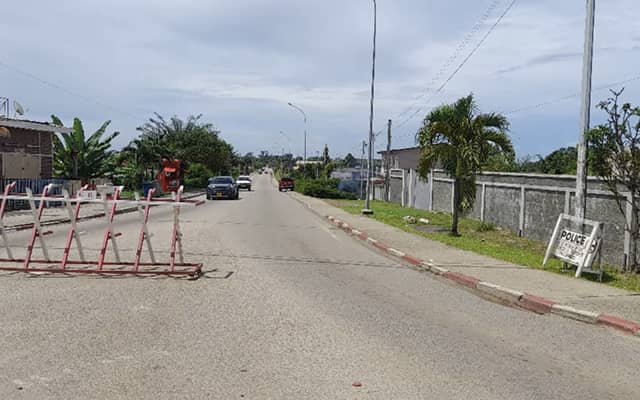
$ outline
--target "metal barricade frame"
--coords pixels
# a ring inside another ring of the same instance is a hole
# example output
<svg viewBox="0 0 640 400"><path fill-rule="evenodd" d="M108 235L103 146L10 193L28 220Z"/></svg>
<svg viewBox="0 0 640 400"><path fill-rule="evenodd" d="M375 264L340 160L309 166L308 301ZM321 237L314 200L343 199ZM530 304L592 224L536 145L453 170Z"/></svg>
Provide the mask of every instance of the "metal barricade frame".
<svg viewBox="0 0 640 400"><path fill-rule="evenodd" d="M86 185L73 197L63 188L61 197L48 195L56 185L48 184L38 199L28 187L25 194L10 193L17 184L13 182L6 185L0 201L0 226L2 242L7 258L0 258L0 271L35 273L95 274L104 275L153 275L186 276L197 278L202 275L202 263L185 263L182 245L182 233L179 220L181 208L187 206L197 206L205 203L201 201L182 200L183 186L169 199L153 199L154 189L150 190L143 201L136 192L135 200L121 199L122 186L106 187L99 187L100 197L94 199L81 196L82 190L87 190ZM12 252L4 222L8 200L26 200L29 204L33 221L32 231L26 247L26 254L24 258L16 258ZM78 221L82 204L101 203L105 210L105 227L101 246L97 260L87 259L78 228ZM50 201L62 202L67 210L70 220L61 260L55 260L50 257L45 236L54 232L43 230L41 222L45 204ZM136 205L140 223L134 261L122 261L116 239L121 234L114 232L114 221L119 204ZM151 240L148 224L151 208L156 206L169 206L173 208L173 219L169 257L168 262L158 262ZM38 240L43 254L44 259L35 259L32 253ZM141 262L145 242L151 262ZM108 248L111 243L115 261L106 261ZM72 259L70 255L74 241L80 259ZM4 266L10 263L21 264L21 266ZM49 267L33 267L47 263Z"/></svg>

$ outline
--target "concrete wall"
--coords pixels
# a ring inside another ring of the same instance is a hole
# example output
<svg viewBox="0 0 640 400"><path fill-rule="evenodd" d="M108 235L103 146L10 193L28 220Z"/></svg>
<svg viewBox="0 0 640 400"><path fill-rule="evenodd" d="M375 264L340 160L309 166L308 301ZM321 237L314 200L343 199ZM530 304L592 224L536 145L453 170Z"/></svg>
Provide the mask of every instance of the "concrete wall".
<svg viewBox="0 0 640 400"><path fill-rule="evenodd" d="M560 213L574 213L575 185L575 176L557 176L537 174L488 173L481 174L477 177L476 202L468 217L490 222L521 235L543 241L548 241ZM625 217L620 211L613 197L600 180L590 177L588 183L589 193L587 201L587 218L606 223L603 250L603 258L607 263L622 265L625 253L628 249L630 238L625 232ZM434 171L432 181L417 178L416 170L408 170L405 174L405 206L428 210L451 212L452 204L452 180L442 171ZM403 186L401 178L394 178L391 187L391 200L400 204ZM433 205L430 199L432 189Z"/></svg>
<svg viewBox="0 0 640 400"><path fill-rule="evenodd" d="M402 200L403 179L399 178L391 177L390 180L390 201L394 203L401 204Z"/></svg>

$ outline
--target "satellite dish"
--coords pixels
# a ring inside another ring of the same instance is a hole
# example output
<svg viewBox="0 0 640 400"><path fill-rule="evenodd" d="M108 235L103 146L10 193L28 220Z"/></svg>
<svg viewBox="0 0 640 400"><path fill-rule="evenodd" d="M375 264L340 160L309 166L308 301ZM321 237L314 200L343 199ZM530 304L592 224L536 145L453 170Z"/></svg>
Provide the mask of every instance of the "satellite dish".
<svg viewBox="0 0 640 400"><path fill-rule="evenodd" d="M16 101L13 101L13 104L15 112L18 115L24 115L25 112L24 109L21 104Z"/></svg>

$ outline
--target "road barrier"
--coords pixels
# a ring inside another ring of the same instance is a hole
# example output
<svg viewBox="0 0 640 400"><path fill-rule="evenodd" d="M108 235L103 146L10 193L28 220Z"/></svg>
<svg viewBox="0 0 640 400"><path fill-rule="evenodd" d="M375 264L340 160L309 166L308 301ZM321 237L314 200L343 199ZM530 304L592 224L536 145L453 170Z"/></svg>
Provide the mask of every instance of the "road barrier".
<svg viewBox="0 0 640 400"><path fill-rule="evenodd" d="M52 191L61 185L50 184L45 187L39 197L35 197L31 188L26 188L26 193L13 193L17 183L6 184L4 192L0 197L0 231L6 258L0 258L0 271L11 271L31 273L99 274L110 275L161 275L199 277L202 273L202 263L185 263L182 245L182 232L180 228L180 211L182 207L202 205L204 200L182 200L183 187L173 194L171 199L153 198L155 189L150 189L143 201L136 192L135 200L120 199L123 186L100 186L94 191L89 191L85 185L73 198L66 189L62 189L62 195L51 195ZM33 221L31 234L25 247L26 251L23 258L15 257L7 233L3 220L9 200L20 200L28 202ZM78 221L82 204L99 203L104 206L105 228L99 253L96 259L89 259L85 253L78 228ZM51 202L62 202L67 209L70 222L61 258L57 260L52 258L47 245L46 236L54 233L49 230L44 230L41 223L45 206ZM137 206L140 225L134 261L123 261L116 240L122 234L114 231L114 221L118 205ZM165 262L158 262L152 246L148 224L151 207L173 207L173 224L171 232L169 260ZM33 254L37 241L41 250L43 259L34 258ZM145 244L151 262L141 262ZM70 255L74 243L80 259L71 259ZM112 247L114 261L107 261L108 246Z"/></svg>

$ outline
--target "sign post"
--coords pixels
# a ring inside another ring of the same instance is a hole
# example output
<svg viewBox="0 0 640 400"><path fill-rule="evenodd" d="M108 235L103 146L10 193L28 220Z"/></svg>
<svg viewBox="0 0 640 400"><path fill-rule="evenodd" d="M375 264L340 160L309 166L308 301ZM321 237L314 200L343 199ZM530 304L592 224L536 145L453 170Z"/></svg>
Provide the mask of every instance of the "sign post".
<svg viewBox="0 0 640 400"><path fill-rule="evenodd" d="M560 214L548 246L543 263L545 266L551 255L569 264L576 266L576 272L575 277L580 277L582 273L590 273L599 275L600 282L602 279L603 272L601 264L601 249L603 240L604 224L600 222L589 220L579 218L565 214ZM591 227L590 234L585 234L583 229L578 229L573 227ZM593 267L596 256L599 256L597 269Z"/></svg>

